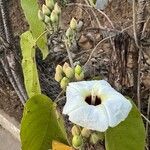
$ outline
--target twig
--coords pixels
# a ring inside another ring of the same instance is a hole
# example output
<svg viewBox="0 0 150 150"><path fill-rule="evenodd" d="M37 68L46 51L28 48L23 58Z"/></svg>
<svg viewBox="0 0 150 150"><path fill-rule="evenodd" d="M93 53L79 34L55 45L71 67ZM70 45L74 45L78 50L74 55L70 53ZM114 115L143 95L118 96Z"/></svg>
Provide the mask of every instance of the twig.
<svg viewBox="0 0 150 150"><path fill-rule="evenodd" d="M150 120L147 118L142 114L140 115L145 119L148 124L150 124Z"/></svg>
<svg viewBox="0 0 150 150"><path fill-rule="evenodd" d="M132 25L130 26L129 26L121 30L123 31L120 32L123 32L131 28L132 27L134 26ZM143 21L138 21L134 23L137 25L141 23L146 21L144 19Z"/></svg>
<svg viewBox="0 0 150 150"><path fill-rule="evenodd" d="M135 0L133 0L132 8L133 12L133 31L135 42L137 47L139 48L138 40L137 35L136 22L136 12L135 8L136 10L135 6L136 8L135 4L136 4Z"/></svg>
<svg viewBox="0 0 150 150"><path fill-rule="evenodd" d="M76 5L77 6L81 6L93 9L97 10L100 14L104 16L110 24L112 28L115 28L112 22L106 14L102 11L91 6L85 4L77 3L70 3L66 5L68 6L72 6Z"/></svg>
<svg viewBox="0 0 150 150"><path fill-rule="evenodd" d="M141 37L143 37L146 29L150 20L150 16L149 16L145 23L144 24L144 25Z"/></svg>
<svg viewBox="0 0 150 150"><path fill-rule="evenodd" d="M141 38L143 29L144 27L144 22L143 22L139 24L137 24L137 32L138 34L137 39L138 37L137 41L138 40L137 42L138 46L137 44L138 50L138 67L137 82L137 96L138 106L140 110L141 108L141 102L140 97L141 97L140 93L141 89L141 80L140 82L141 73L140 75L141 69L141 64L142 52L142 48L140 43L139 42ZM137 21L139 22L145 19L145 8L146 0L138 0L138 6L137 17ZM134 1L135 3L135 0Z"/></svg>
<svg viewBox="0 0 150 150"><path fill-rule="evenodd" d="M91 14L85 9L81 6L76 6L78 7L83 10L84 10L87 15L89 15L90 21L92 26L93 26Z"/></svg>
<svg viewBox="0 0 150 150"><path fill-rule="evenodd" d="M58 102L57 101L59 98L64 92L64 90L62 90L58 95L54 101L54 102Z"/></svg>
<svg viewBox="0 0 150 150"><path fill-rule="evenodd" d="M68 56L70 63L71 67L74 68L73 60L71 55L70 48L68 46L67 42L65 40L65 44Z"/></svg>
<svg viewBox="0 0 150 150"><path fill-rule="evenodd" d="M64 99L65 99L66 96L64 96L58 99L56 99L58 100L54 102L57 103Z"/></svg>
<svg viewBox="0 0 150 150"><path fill-rule="evenodd" d="M138 70L137 83L137 95L138 107L140 111L141 109L141 92L140 94L141 86L141 65L142 51L142 46L139 50L139 51L138 55L139 53L138 58Z"/></svg>
<svg viewBox="0 0 150 150"><path fill-rule="evenodd" d="M103 28L100 23L94 11L93 10L92 8L91 10L92 12L99 27L99 28ZM89 2L86 0L84 0L87 5L90 6Z"/></svg>
<svg viewBox="0 0 150 150"><path fill-rule="evenodd" d="M2 64L4 68L6 74L9 79L9 80L16 92L22 103L23 105L25 103L24 98L20 92L17 86L15 81L14 80L13 76L9 68L8 62L7 62L5 58L5 62L3 59L0 59L0 61Z"/></svg>
<svg viewBox="0 0 150 150"><path fill-rule="evenodd" d="M135 2L136 4L135 0L133 0L133 6L132 4L133 14L133 30L135 42L136 45L135 50L135 55L134 59L135 58L134 62L135 66L134 73L134 83L136 87L137 85L136 94L137 92L137 97L138 107L140 111L141 109L140 90L141 87L140 86L141 81L140 80L141 61L142 53L142 47L141 47L139 42L141 38L141 34L143 30L143 28L144 22L143 22L139 24L138 25L136 29L136 9ZM145 5L146 1L144 0L138 0L138 6L137 17L137 21L139 22L143 20L144 20Z"/></svg>
<svg viewBox="0 0 150 150"><path fill-rule="evenodd" d="M112 22L108 16L102 11L98 9L95 8L97 11L105 17L112 27L113 28L115 28Z"/></svg>
<svg viewBox="0 0 150 150"><path fill-rule="evenodd" d="M84 65L85 66L86 66L92 57L93 54L99 45L105 41L109 39L111 38L109 37L113 37L115 36L111 36L107 37L103 39L95 46L90 55L88 59Z"/></svg>

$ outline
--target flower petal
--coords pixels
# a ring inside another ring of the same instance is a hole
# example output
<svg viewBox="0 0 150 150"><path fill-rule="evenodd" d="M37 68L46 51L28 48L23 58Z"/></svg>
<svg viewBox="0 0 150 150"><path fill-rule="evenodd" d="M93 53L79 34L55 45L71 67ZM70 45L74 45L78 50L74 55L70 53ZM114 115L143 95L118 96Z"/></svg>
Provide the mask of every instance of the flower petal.
<svg viewBox="0 0 150 150"><path fill-rule="evenodd" d="M129 100L128 100L119 93L120 96L119 97L117 96L106 100L102 103L105 107L108 115L109 121L109 125L110 127L114 127L118 125L120 122L125 120L129 113L132 107L132 105Z"/></svg>
<svg viewBox="0 0 150 150"><path fill-rule="evenodd" d="M79 91L79 90L72 86L68 86L66 92L66 96L67 100L65 105L63 109L63 114L67 114L71 112L72 110L77 109L81 106L84 105L86 105L84 95L83 97L82 92Z"/></svg>
<svg viewBox="0 0 150 150"><path fill-rule="evenodd" d="M72 110L77 109L82 106L87 105L88 105L85 101L86 96L90 95L91 94L91 90L93 87L97 82L96 80L94 81L89 81L73 82L69 83L69 87L68 85L66 92L66 96L67 100L63 110L63 114L67 114L71 112Z"/></svg>
<svg viewBox="0 0 150 150"><path fill-rule="evenodd" d="M74 123L83 127L94 130L102 132L106 131L108 127L108 119L106 111L103 105L100 105L97 109L95 106L89 105L85 105L87 106L81 107L75 110L68 114L69 116L69 120Z"/></svg>

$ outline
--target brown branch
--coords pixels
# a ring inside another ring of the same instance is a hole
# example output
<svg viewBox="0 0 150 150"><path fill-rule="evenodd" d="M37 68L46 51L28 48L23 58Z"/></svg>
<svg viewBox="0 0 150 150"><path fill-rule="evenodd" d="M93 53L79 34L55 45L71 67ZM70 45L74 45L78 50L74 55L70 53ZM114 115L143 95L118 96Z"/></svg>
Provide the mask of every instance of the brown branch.
<svg viewBox="0 0 150 150"><path fill-rule="evenodd" d="M140 97L141 97L140 93L141 87L140 88L141 78L140 72L141 70L141 63L142 49L140 41L144 25L143 19L144 21L145 19L145 8L146 0L138 0L138 4L137 15L136 12L135 0L133 0L133 28L135 44L134 49L133 55L133 59L134 63L133 61L134 67L133 71L134 81L134 89L135 97L137 100L139 109L141 109L141 101ZM136 25L136 22L140 22L140 23Z"/></svg>
<svg viewBox="0 0 150 150"><path fill-rule="evenodd" d="M24 86L23 75L21 65L18 60L17 57L16 52L16 48L13 41L13 35L11 31L8 15L8 11L6 5L6 1L4 0L0 0L0 46L1 46L0 50L2 54L2 55L0 59L7 76L20 99L23 104L24 104L28 97Z"/></svg>

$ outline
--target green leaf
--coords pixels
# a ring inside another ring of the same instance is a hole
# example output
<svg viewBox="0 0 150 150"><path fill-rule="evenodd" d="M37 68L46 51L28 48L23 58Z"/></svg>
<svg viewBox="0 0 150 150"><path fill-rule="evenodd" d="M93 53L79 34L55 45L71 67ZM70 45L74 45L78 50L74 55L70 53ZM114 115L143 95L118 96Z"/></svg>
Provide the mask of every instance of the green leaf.
<svg viewBox="0 0 150 150"><path fill-rule="evenodd" d="M24 33L21 36L21 41L20 41L22 52L23 59L22 61L22 65L24 77L25 86L29 97L31 97L37 94L41 94L41 89L40 87L38 74L36 65L35 56L35 40L34 40L30 31L28 31Z"/></svg>
<svg viewBox="0 0 150 150"><path fill-rule="evenodd" d="M39 40L37 41L37 45L41 50L43 54L44 59L46 57L48 53L48 49L46 43L47 43L46 36L41 36L39 39L38 38L44 31L45 30L44 27L43 23L38 19L38 12L39 8L38 4L38 0L21 0L21 5L22 7L27 20L30 27L30 30L34 38Z"/></svg>
<svg viewBox="0 0 150 150"><path fill-rule="evenodd" d="M105 136L105 142L106 150L144 150L145 144L145 130L143 122L140 114L136 106L132 102L133 107L131 111L125 121L124 121L114 128L111 128L106 131Z"/></svg>
<svg viewBox="0 0 150 150"><path fill-rule="evenodd" d="M50 99L47 96L43 95L36 95L28 100L26 104L24 109L23 118L21 124L21 136L22 150L47 150L52 148L52 141L55 140L65 144L68 144L67 137L64 126L64 123L61 116L60 115L57 111L56 108L56 104Z"/></svg>

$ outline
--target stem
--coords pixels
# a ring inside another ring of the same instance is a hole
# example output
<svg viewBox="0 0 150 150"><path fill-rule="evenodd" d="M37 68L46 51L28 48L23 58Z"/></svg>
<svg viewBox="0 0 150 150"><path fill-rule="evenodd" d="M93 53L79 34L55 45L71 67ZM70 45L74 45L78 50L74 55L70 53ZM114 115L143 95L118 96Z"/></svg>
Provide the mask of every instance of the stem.
<svg viewBox="0 0 150 150"><path fill-rule="evenodd" d="M71 54L70 49L68 45L66 40L65 39L65 44L68 56L70 63L71 67L74 68L73 60Z"/></svg>

